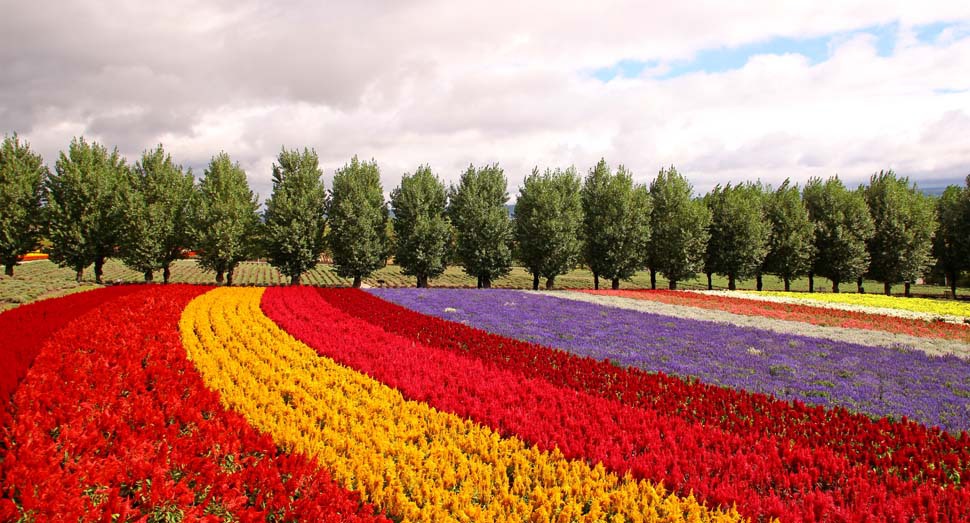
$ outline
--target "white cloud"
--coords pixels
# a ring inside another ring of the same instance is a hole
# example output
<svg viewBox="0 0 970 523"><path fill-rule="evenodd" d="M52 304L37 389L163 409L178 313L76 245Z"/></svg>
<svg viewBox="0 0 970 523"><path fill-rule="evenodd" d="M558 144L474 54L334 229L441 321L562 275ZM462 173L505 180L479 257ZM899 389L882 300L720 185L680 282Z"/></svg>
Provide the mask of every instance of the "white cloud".
<svg viewBox="0 0 970 523"><path fill-rule="evenodd" d="M117 147L133 161L141 151L162 141L181 164L201 168L222 149L246 167L255 190L268 197L271 162L282 146L316 148L328 178L354 154L379 161L388 192L404 173L426 162L450 182L469 164L499 162L507 171L511 194L532 167L576 165L582 173L603 155L612 164L626 163L643 183L651 180L661 166L676 164L702 192L716 183L758 178L770 182L836 174L856 184L878 169L892 167L915 178L954 177L970 172L970 150L965 146L970 115L970 34L970 9L963 2L939 3L930 8L910 2L856 2L818 8L814 2L709 3L680 6L609 2L590 7L586 2L525 3L499 2L471 13L467 4L438 1L333 6L267 2L167 3L31 2L7 6L0 30L0 132L20 131L53 166L57 152L79 133ZM835 34L828 58L816 64L798 54L761 54L739 69L716 73L697 72L667 79L654 77L670 63L692 57L699 51L767 41L775 37L809 38ZM639 77L599 82L588 71L627 59L660 63ZM896 44L890 56L878 56L875 37L859 30L897 23ZM935 22L951 22L934 41L920 42L912 28Z"/></svg>

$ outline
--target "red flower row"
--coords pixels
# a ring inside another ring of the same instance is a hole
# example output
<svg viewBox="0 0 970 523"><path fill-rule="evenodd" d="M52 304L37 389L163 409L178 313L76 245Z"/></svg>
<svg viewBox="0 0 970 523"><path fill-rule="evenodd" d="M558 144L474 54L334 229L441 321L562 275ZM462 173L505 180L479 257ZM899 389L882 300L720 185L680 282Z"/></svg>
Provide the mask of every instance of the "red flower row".
<svg viewBox="0 0 970 523"><path fill-rule="evenodd" d="M922 337L970 341L970 325L936 321L931 321L877 314L746 298L709 295L693 292L661 290L581 290L586 293L655 301L670 304L725 311L736 314L803 322L816 325L883 331Z"/></svg>
<svg viewBox="0 0 970 523"><path fill-rule="evenodd" d="M637 407L584 390L587 376L571 374L574 384L556 383L546 378L547 373L560 374L564 368L544 368L544 358L534 357L531 369L516 368L507 364L523 348L508 340L483 337L468 341L468 348L489 344L498 358L484 358L438 346L435 340L408 339L344 313L320 298L359 311L366 308L376 314L387 313L388 307L374 303L364 293L342 290L269 289L264 296L263 311L289 332L328 357L366 373L398 389L410 399L427 402L435 408L465 416L507 435L513 434L544 449L559 448L568 457L589 459L617 472L662 482L683 494L691 491L709 505L736 506L743 514L809 521L828 518L859 520L874 516L884 520L905 519L916 514L954 514L970 501L970 492L873 476L866 465L853 465L829 448L797 444L756 431L728 431L695 423L661 408ZM462 342L462 325L448 324L458 335L449 337L444 328L438 332L450 342ZM409 317L409 325L419 329L438 320L421 316ZM547 349L525 346L534 356Z"/></svg>
<svg viewBox="0 0 970 523"><path fill-rule="evenodd" d="M184 306L206 290L205 286L147 286L133 296L114 298L82 315L49 338L14 398L15 416L2 441L7 451L1 464L0 520L127 521L197 520L222 521L229 515L236 521L386 521L354 494L338 487L316 463L304 457L280 452L269 437L260 435L242 417L223 408L216 393L207 390L181 347L178 324Z"/></svg>
<svg viewBox="0 0 970 523"><path fill-rule="evenodd" d="M885 419L875 420L841 408L827 409L798 402L789 403L764 395L723 388L632 368L620 368L611 364L500 336L459 324L424 315L385 301L364 292L349 290L327 290L320 295L343 311L393 332L430 345L449 348L556 384L591 393L637 407L655 408L732 432L774 436L800 445L831 448L854 463L870 466L878 473L943 485L950 483L958 476L970 477L970 436L965 431L958 438L949 433L910 421L892 422Z"/></svg>
<svg viewBox="0 0 970 523"><path fill-rule="evenodd" d="M121 287L107 287L20 306L0 314L0 361L5 362L0 368L0 428L9 422L11 415L9 402L15 390L27 372L46 340L72 320L103 302L112 300L136 291L140 287L125 286Z"/></svg>

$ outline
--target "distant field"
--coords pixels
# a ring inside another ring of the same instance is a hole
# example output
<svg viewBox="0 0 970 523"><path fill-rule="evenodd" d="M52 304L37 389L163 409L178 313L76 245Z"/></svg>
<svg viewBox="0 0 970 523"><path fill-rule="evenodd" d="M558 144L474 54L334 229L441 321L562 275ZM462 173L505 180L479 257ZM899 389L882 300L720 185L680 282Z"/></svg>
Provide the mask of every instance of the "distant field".
<svg viewBox="0 0 970 523"><path fill-rule="evenodd" d="M60 268L51 262L43 260L25 263L16 267L14 277L0 276L0 310L20 304L88 289L95 285L93 271L89 268L80 284L75 281L73 271L67 268ZM233 282L238 285L284 285L289 281L266 262L243 262L237 270ZM201 270L194 260L180 260L173 265L171 282L205 284L214 283L214 273ZM403 275L398 266L389 265L363 281L370 286L408 287L417 285L415 278ZM321 286L350 286L351 279L339 277L331 265L320 265L303 276L303 284ZM108 283L143 282L143 276L115 260L109 260L104 269L104 280ZM460 267L450 267L444 274L429 283L434 287L475 287L476 280L464 273ZM594 279L588 270L578 269L556 279L556 288L592 288ZM515 267L509 275L494 282L494 287L531 289L532 278L523 267ZM649 272L639 272L633 278L621 282L621 289L649 288ZM946 289L940 286L914 285L912 292L920 296L943 297ZM777 277L765 276L764 283L765 290L783 290L783 284ZM680 283L680 288L706 288L706 279L702 278ZM826 279L816 278L816 291L828 292L832 284ZM792 282L793 291L807 291L807 278ZM739 281L738 289L755 289L755 280ZM715 288L727 288L727 279L715 276L714 283ZM868 285L869 292L881 292L882 285L871 281ZM854 283L842 285L842 292L856 292ZM658 276L657 288L667 288L668 282ZM603 279L601 287L609 288L610 282ZM901 285L893 289L901 294L904 289ZM157 273L155 281L161 281L161 274Z"/></svg>

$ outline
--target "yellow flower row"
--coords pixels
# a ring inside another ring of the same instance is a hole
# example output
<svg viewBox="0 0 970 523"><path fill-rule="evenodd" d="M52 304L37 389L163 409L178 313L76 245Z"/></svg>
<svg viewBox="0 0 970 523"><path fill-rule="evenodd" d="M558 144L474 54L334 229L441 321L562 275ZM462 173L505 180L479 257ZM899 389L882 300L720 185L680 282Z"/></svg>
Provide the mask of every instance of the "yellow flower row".
<svg viewBox="0 0 970 523"><path fill-rule="evenodd" d="M398 391L320 355L276 326L259 308L263 289L227 288L214 290L194 300L184 311L180 324L185 349L208 386L219 392L226 406L244 415L257 429L269 433L281 447L314 456L344 487L359 491L364 499L407 521L740 521L736 511L710 511L691 497L677 497L650 483L620 477L580 460L566 460L558 451L544 452L515 438L504 438L488 428L417 402L405 400ZM347 327L321 324L322 329Z"/></svg>
<svg viewBox="0 0 970 523"><path fill-rule="evenodd" d="M960 302L953 300L938 300L923 298L909 298L893 296L882 294L833 293L809 293L797 292L763 291L753 296L772 296L803 299L829 303L837 303L903 310L942 315L970 317L970 303Z"/></svg>

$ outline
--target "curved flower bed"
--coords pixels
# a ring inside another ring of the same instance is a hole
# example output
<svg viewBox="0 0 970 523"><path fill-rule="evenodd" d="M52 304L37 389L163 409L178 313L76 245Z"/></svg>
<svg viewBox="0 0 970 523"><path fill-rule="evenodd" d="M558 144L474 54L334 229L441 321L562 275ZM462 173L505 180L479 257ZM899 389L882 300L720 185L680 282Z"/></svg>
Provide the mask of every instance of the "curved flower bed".
<svg viewBox="0 0 970 523"><path fill-rule="evenodd" d="M362 504L357 496L336 486L316 464L299 455L281 453L270 438L258 435L242 417L221 408L217 394L206 389L180 346L178 322L185 304L208 289L194 286L145 286L131 296L109 299L76 318L49 338L14 397L15 418L3 438L4 455L0 465L0 521L294 521L375 521L373 508Z"/></svg>
<svg viewBox="0 0 970 523"><path fill-rule="evenodd" d="M192 301L180 322L186 349L208 385L221 393L225 403L246 416L253 425L273 435L279 443L317 456L344 484L392 514L410 521L462 520L479 521L557 521L614 519L649 521L663 519L706 521L738 521L737 513L709 512L691 498L677 498L648 483L626 480L580 461L565 459L558 450L545 451L527 445L514 436L499 437L494 431L450 413L437 411L426 403L406 400L399 392L352 368L340 365L289 336L259 311L263 289L219 289ZM347 353L357 347L381 348L370 332L357 332L363 322L325 310L303 329L322 334L316 338L326 355ZM276 309L312 289L269 290L279 296L267 306Z"/></svg>
<svg viewBox="0 0 970 523"><path fill-rule="evenodd" d="M905 318L801 304L769 301L758 299L751 294L733 295L712 294L686 291L654 290L582 290L583 293L655 301L671 304L725 311L737 314L773 318L783 320L805 322L815 325L883 331L923 337L950 339L970 342L970 325L911 318Z"/></svg>
<svg viewBox="0 0 970 523"><path fill-rule="evenodd" d="M392 334L333 308L312 291L268 290L262 308L285 329L325 355L397 388L407 397L521 437L541 448L559 448L567 455L603 463L609 470L663 482L681 493L692 492L710 505L735 506L744 514L773 516L786 520L813 520L818 513L854 521L874 513L887 517L895 513L876 507L903 506L916 502L914 484L895 482L891 487L870 473L868 464L855 466L825 447L796 445L754 432L731 433L684 420L661 409L637 408L572 387L564 386L487 361ZM320 295L339 301L340 290L321 290Z"/></svg>
<svg viewBox="0 0 970 523"><path fill-rule="evenodd" d="M970 361L953 356L931 357L919 352L860 345L634 311L525 292L500 290L475 292L440 289L374 289L370 292L423 313L462 322L502 335L546 345L617 364L698 379L706 383L825 406L838 406L875 416L905 417L953 431L970 429L970 404L965 400L970 391Z"/></svg>
<svg viewBox="0 0 970 523"><path fill-rule="evenodd" d="M893 474L903 478L947 484L970 473L970 435L963 433L959 437L909 421L894 424L884 419L876 420L841 409L826 410L797 403L788 403L764 396L691 382L659 373L646 373L633 368L622 369L607 363L500 336L416 312L359 291L335 290L321 295L343 311L420 342L445 347L497 363L524 373L537 374L552 382L574 387L635 406L660 408L689 419L735 431L751 431L786 438L801 444L831 447L857 463L869 463L876 472Z"/></svg>

